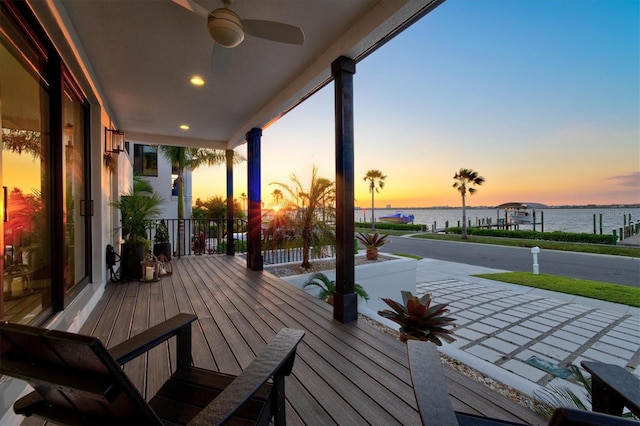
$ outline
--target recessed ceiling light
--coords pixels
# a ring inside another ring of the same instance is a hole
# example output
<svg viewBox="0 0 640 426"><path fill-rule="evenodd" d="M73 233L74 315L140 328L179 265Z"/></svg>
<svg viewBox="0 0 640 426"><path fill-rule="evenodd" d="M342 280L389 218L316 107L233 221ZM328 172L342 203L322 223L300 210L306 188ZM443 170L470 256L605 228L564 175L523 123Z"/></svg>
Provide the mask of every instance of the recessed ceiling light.
<svg viewBox="0 0 640 426"><path fill-rule="evenodd" d="M189 125L185 124L183 124L179 126L180 128L180 129L184 130L188 130L190 129Z"/></svg>
<svg viewBox="0 0 640 426"><path fill-rule="evenodd" d="M201 77L197 75L195 75L190 78L190 83L196 86L203 86L205 83L204 79Z"/></svg>

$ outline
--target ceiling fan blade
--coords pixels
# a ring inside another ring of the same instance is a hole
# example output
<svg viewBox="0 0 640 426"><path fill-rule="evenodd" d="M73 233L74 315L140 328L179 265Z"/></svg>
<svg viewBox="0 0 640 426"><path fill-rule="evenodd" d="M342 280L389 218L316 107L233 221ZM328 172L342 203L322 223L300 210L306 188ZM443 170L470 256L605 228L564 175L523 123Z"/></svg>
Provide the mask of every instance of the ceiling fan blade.
<svg viewBox="0 0 640 426"><path fill-rule="evenodd" d="M204 18L208 18L209 12L205 8L201 6L193 0L172 0L173 2L186 9Z"/></svg>
<svg viewBox="0 0 640 426"><path fill-rule="evenodd" d="M226 75L229 68L231 57L234 49L225 48L215 42L212 49L211 66L211 71L213 75Z"/></svg>
<svg viewBox="0 0 640 426"><path fill-rule="evenodd" d="M242 20L242 24L244 32L252 36L270 40L283 43L302 45L304 42L304 34L302 29L296 26L272 21L246 19L248 20Z"/></svg>

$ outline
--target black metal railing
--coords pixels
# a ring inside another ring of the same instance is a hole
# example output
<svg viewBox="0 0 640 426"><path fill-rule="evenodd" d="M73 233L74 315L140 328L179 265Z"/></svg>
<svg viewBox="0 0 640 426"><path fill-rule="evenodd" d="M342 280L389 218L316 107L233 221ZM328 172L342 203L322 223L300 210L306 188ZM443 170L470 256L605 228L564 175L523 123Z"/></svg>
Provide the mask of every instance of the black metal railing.
<svg viewBox="0 0 640 426"><path fill-rule="evenodd" d="M226 218L209 218L205 219L160 219L147 222L147 236L153 245L157 244L156 236L161 233L158 228L165 225L172 256L177 257L188 255L227 254L227 236L228 228ZM273 264L295 262L301 262L303 258L302 247L288 247L284 248L268 249L262 250L263 262L267 264ZM233 253L247 253L247 220L235 218L231 223L234 248ZM311 248L309 255L309 260L315 260L334 257L336 252L333 246L328 245L320 248Z"/></svg>
<svg viewBox="0 0 640 426"><path fill-rule="evenodd" d="M262 251L263 261L264 264L276 264L294 262L302 262L303 256L303 252L301 247L293 247L289 248L273 249L264 250ZM309 260L315 260L334 257L335 255L335 251L333 246L324 246L319 249L311 249L309 253Z"/></svg>
<svg viewBox="0 0 640 426"><path fill-rule="evenodd" d="M150 221L147 228L149 240L157 244L156 237L159 228L163 222L166 227L173 256L178 257L185 255L227 253L227 238L229 225L226 218L208 218L206 219L161 219ZM246 230L247 222L243 219L234 218L231 222L231 231L233 235L234 253L246 253Z"/></svg>

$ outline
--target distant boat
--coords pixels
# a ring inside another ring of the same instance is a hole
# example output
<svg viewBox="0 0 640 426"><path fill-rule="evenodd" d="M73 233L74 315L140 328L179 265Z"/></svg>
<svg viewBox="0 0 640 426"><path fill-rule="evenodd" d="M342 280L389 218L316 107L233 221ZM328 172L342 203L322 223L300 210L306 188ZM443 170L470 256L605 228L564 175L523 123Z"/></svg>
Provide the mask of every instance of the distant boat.
<svg viewBox="0 0 640 426"><path fill-rule="evenodd" d="M529 212L525 212L522 211L518 212L513 212L510 217L513 223L518 224L528 224L532 223L532 214L531 216Z"/></svg>
<svg viewBox="0 0 640 426"><path fill-rule="evenodd" d="M496 207L505 209L507 218L509 222L519 225L522 224L529 224L533 223L533 215L528 211L529 205L522 203L513 202L509 203L505 203Z"/></svg>
<svg viewBox="0 0 640 426"><path fill-rule="evenodd" d="M398 211L394 214L380 217L377 219L383 222L407 224L408 223L413 223L414 215L405 215L402 211Z"/></svg>

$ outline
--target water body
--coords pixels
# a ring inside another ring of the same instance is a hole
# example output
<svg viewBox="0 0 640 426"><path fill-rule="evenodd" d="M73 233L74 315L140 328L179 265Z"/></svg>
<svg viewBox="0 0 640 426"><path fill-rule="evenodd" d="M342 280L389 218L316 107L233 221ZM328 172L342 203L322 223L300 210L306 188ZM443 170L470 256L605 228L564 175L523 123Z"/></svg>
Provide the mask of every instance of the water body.
<svg viewBox="0 0 640 426"><path fill-rule="evenodd" d="M617 232L624 224L625 216L628 224L630 214L632 223L637 223L640 219L640 208L628 208L605 207L601 208L536 208L536 222L544 221L544 232L560 231L576 233L594 233L593 218L596 214L596 233L600 233L600 214L602 217L602 234L611 234L615 228ZM433 208L403 209L381 209L375 208L374 215L378 223L378 218L401 211L406 215L414 214L414 224L425 224L431 229L435 221L437 230L443 228L448 220L449 226L457 226L462 219L462 208L441 209ZM467 208L467 217L474 225L479 220L491 220L494 225L499 217L504 219L504 210L493 208ZM371 221L371 209L355 210L354 217L356 221ZM521 230L533 229L533 225L520 225ZM540 232L541 226L536 224L536 230Z"/></svg>

